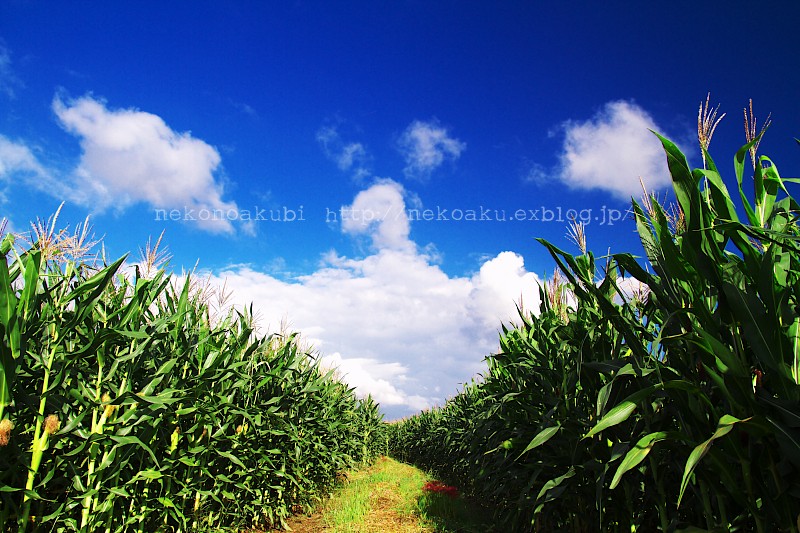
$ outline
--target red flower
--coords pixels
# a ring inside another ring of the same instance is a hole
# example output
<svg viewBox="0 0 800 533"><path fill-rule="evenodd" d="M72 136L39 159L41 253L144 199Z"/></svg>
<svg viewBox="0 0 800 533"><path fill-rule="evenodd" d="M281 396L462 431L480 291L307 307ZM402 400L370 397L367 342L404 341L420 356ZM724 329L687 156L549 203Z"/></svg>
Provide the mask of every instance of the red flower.
<svg viewBox="0 0 800 533"><path fill-rule="evenodd" d="M426 492L434 492L447 495L452 498L458 498L458 491L455 487L447 485L439 481L429 481L424 485L422 490Z"/></svg>

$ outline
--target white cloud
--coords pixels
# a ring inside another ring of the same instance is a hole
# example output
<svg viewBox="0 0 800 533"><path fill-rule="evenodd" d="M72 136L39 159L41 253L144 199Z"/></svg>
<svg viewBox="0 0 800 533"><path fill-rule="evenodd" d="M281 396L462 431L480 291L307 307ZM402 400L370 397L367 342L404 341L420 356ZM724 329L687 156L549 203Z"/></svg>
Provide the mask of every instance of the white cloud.
<svg viewBox="0 0 800 533"><path fill-rule="evenodd" d="M250 105L246 103L242 102L235 101L229 98L228 101L234 108L242 113L251 117L255 119L259 118L258 112Z"/></svg>
<svg viewBox="0 0 800 533"><path fill-rule="evenodd" d="M434 120L426 122L417 120L411 123L399 139L398 146L406 161L404 172L407 178L425 180L439 167L446 161L455 162L466 148L466 143L450 136L447 129L439 125L438 121Z"/></svg>
<svg viewBox="0 0 800 533"><path fill-rule="evenodd" d="M354 142L344 142L336 128L331 126L327 126L319 129L316 135L316 138L327 157L336 163L337 167L343 172L352 172L353 178L357 181L363 180L370 175L369 165L370 163L370 157L365 147L362 143Z"/></svg>
<svg viewBox="0 0 800 533"><path fill-rule="evenodd" d="M525 162L526 169L525 170L524 181L531 182L539 186L542 186L552 182L551 176L552 172L548 170L543 166L534 162Z"/></svg>
<svg viewBox="0 0 800 533"><path fill-rule="evenodd" d="M563 127L565 137L559 166L552 174L574 189L603 189L622 199L627 200L642 193L639 177L642 177L649 191L655 191L671 184L665 162L665 156L658 140L650 130L661 131L647 112L632 102L615 101L606 104L602 110L591 119L583 122L567 121ZM541 179L541 168L536 173Z"/></svg>
<svg viewBox="0 0 800 533"><path fill-rule="evenodd" d="M14 141L0 134L0 180L10 180L13 176L17 178L22 178L34 184L38 182L51 182L51 177L50 172L42 165L29 147L22 142Z"/></svg>
<svg viewBox="0 0 800 533"><path fill-rule="evenodd" d="M391 383L406 380L409 369L397 362L389 363L382 363L374 359L358 358L345 359L338 352L328 356L323 356L323 366L336 369L339 376L346 381L358 384L358 393L363 396L370 395L374 398L381 398L381 406L406 406L413 410L421 410L430 406L425 397L405 394Z"/></svg>
<svg viewBox="0 0 800 533"><path fill-rule="evenodd" d="M176 133L157 115L133 109L109 110L102 101L87 96L67 103L56 97L53 102L53 109L65 129L80 137L83 151L79 165L73 175L72 199L102 210L112 206L121 209L138 202L144 202L157 209L178 209L188 214L202 229L213 232L233 232L230 220L237 212L236 203L222 200L223 188L215 174L219 169L221 159L218 150L188 133Z"/></svg>
<svg viewBox="0 0 800 533"><path fill-rule="evenodd" d="M538 278L525 270L522 258L515 253L505 252L485 262L478 272L468 277L450 277L408 238L407 219L405 225L392 222L353 227L345 231L356 235L364 233L373 239L375 252L363 258L342 257L334 252L326 254L319 268L312 274L285 280L240 264L212 276L213 284L225 284L239 306L253 302L265 326L273 330L288 318L291 329L299 331L323 354L326 365L337 365L345 379L363 395L372 394L390 418L405 415L442 402L474 375L485 370L483 358L496 350L501 323L516 319L515 301L522 295L527 308L538 308ZM403 212L402 188L394 182L383 181L358 194L352 206L391 207Z"/></svg>
<svg viewBox="0 0 800 533"><path fill-rule="evenodd" d="M358 193L351 205L342 208L342 231L352 235L368 235L372 238L373 247L377 249L413 249L414 243L409 240L410 226L403 197L403 189L401 185L391 180L381 180L371 187Z"/></svg>
<svg viewBox="0 0 800 533"><path fill-rule="evenodd" d="M523 257L515 253L506 251L485 262L472 280L473 288L469 303L471 307L470 311L484 320L484 327L489 328L497 325L502 321L507 322L509 318L517 319L516 315L509 317L509 298L514 302L522 302L525 308L529 310L538 310L538 286L539 278L533 273L525 271Z"/></svg>
<svg viewBox="0 0 800 533"><path fill-rule="evenodd" d="M646 284L631 276L616 280L617 286L626 300L632 300L636 299L641 300L645 300L650 291L649 286ZM617 297L620 301L623 299Z"/></svg>
<svg viewBox="0 0 800 533"><path fill-rule="evenodd" d="M15 98L17 89L23 86L21 81L14 72L11 65L11 55L8 49L0 41L0 92L4 93L10 99Z"/></svg>

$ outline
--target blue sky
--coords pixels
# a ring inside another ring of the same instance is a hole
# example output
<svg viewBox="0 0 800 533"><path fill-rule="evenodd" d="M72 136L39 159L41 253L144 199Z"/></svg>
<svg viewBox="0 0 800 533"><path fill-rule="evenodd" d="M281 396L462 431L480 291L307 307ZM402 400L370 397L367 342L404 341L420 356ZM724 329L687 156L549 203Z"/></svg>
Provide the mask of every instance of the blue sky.
<svg viewBox="0 0 800 533"><path fill-rule="evenodd" d="M800 156L795 140L800 109L795 34L800 6L789 1L756 6L750 3L516 2L142 2L93 4L8 1L0 3L0 213L14 231L25 231L31 220L50 215L65 201L60 221L73 226L89 216L110 257L133 252L164 231L173 270L198 268L213 286L225 286L238 305L253 301L267 330L284 322L301 331L359 392L374 394L390 419L443 401L484 367L482 359L496 348L499 325L514 318L514 299L535 307L538 281L552 273L553 263L534 237L544 237L565 248L576 249L565 237L568 212L585 221L589 247L597 252L641 250L626 213L641 176L652 191L668 190L663 155L650 127L684 146L693 165L700 165L696 136L697 109L708 93L725 115L713 138L710 152L729 179L733 152L743 143L742 111L752 97L759 127L771 112L773 123L759 151L771 156L784 176L797 176Z"/></svg>

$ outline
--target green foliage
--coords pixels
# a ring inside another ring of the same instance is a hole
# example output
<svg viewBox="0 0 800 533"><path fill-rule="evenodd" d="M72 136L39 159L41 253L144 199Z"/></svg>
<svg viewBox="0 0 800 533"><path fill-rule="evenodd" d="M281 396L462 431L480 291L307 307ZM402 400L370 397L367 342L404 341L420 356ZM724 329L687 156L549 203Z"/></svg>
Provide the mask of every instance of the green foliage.
<svg viewBox="0 0 800 533"><path fill-rule="evenodd" d="M537 316L521 312L522 324L502 329L499 353L488 358L488 373L438 409L425 412L390 427L389 444L392 455L428 469L501 509L498 517L511 531L673 531L698 527L716 531L798 531L800 524L800 232L797 225L798 208L772 162L763 156L755 167L753 205L743 189L744 160L757 138L737 152L734 164L745 221L740 220L735 204L707 151L707 168L691 170L677 146L661 136L679 208L670 214L653 198L633 205L636 226L650 267L645 269L632 254L613 254L599 267L591 251L576 257L542 240L567 280L566 286L541 288L541 307ZM631 281L643 288L640 294L630 292Z"/></svg>
<svg viewBox="0 0 800 533"><path fill-rule="evenodd" d="M82 262L47 257L51 250L39 242L19 253L14 249L12 235L6 235L0 247L0 433L0 516L0 531L50 530L67 531L172 531L280 525L292 511L310 506L332 487L337 472L371 461L384 450L381 416L373 399L358 400L353 390L320 369L313 357L299 349L295 336L258 336L254 330L251 310L215 317L190 277L177 282L162 270L146 278L137 267L131 276L121 275L122 259L98 269Z"/></svg>

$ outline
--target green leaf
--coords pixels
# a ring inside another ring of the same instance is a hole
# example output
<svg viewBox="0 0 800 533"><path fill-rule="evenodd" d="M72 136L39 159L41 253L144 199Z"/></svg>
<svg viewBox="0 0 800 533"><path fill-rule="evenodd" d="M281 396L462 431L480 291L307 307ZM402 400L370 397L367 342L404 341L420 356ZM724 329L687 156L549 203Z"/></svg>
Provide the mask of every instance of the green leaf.
<svg viewBox="0 0 800 533"><path fill-rule="evenodd" d="M544 484L537 496L536 500L539 501L546 495L548 496L547 502L556 498L567 488L561 486L564 481L574 476L576 472L574 467L571 466L565 474L556 478L550 480ZM560 488L560 490L556 489Z"/></svg>
<svg viewBox="0 0 800 533"><path fill-rule="evenodd" d="M221 456L226 458L238 466L243 469L248 468L237 457L230 453L222 450L216 450L216 453Z"/></svg>
<svg viewBox="0 0 800 533"><path fill-rule="evenodd" d="M18 305L18 301L9 273L5 255L0 255L0 323L8 327L11 320Z"/></svg>
<svg viewBox="0 0 800 533"><path fill-rule="evenodd" d="M138 472L131 481L132 483L139 479L144 479L150 481L159 479L165 476L159 471L152 469L148 469L143 471Z"/></svg>
<svg viewBox="0 0 800 533"><path fill-rule="evenodd" d="M732 353L728 347L714 336L703 329L697 328L697 330L703 339L693 338L689 340L694 344L710 355L716 358L724 367L724 371L729 372L734 376L742 378L749 377L750 371L735 354Z"/></svg>
<svg viewBox="0 0 800 533"><path fill-rule="evenodd" d="M736 222L740 221L739 220L734 204L721 176L716 170L712 171L699 169L699 171L708 181L711 191L711 197L714 203L714 207L717 217Z"/></svg>
<svg viewBox="0 0 800 533"><path fill-rule="evenodd" d="M529 451L545 443L553 437L558 431L561 427L560 423L554 426L548 427L541 431L537 434L523 451L518 455L516 459L519 459L523 455Z"/></svg>
<svg viewBox="0 0 800 533"><path fill-rule="evenodd" d="M159 464L157 459L151 448L143 443L137 436L125 436L111 435L110 437L112 440L120 445L126 446L127 445L134 445L139 447L149 454L155 465Z"/></svg>
<svg viewBox="0 0 800 533"><path fill-rule="evenodd" d="M675 144L657 133L653 132L661 142L667 157L668 166L672 179L674 192L685 217L687 226L690 231L699 228L699 197L698 185L693 176L685 156Z"/></svg>
<svg viewBox="0 0 800 533"><path fill-rule="evenodd" d="M761 134L754 139L740 148L736 153L734 160L734 167L741 199L746 212L751 225L757 226L757 218L754 210L748 199L743 187L743 182L744 162L748 157L750 147L760 140Z"/></svg>
<svg viewBox="0 0 800 533"><path fill-rule="evenodd" d="M109 492L115 495L125 498L130 498L131 494L121 487L111 487L110 489L109 487Z"/></svg>
<svg viewBox="0 0 800 533"><path fill-rule="evenodd" d="M724 282L723 289L731 310L742 325L744 336L751 345L757 359L766 367L780 372L784 368L781 355L775 352L775 344L774 330L767 319L762 302L758 297L751 293L746 292L729 282Z"/></svg>
<svg viewBox="0 0 800 533"><path fill-rule="evenodd" d="M161 503L163 507L168 508L176 508L175 504L173 502L170 498L166 497L159 497L158 499L159 503Z"/></svg>
<svg viewBox="0 0 800 533"><path fill-rule="evenodd" d="M771 425L775 432L776 437L781 447L783 453L786 458L794 464L796 468L800 468L800 432L789 428L770 417L766 417L767 422Z"/></svg>
<svg viewBox="0 0 800 533"><path fill-rule="evenodd" d="M633 394L621 402L608 412L581 440L592 437L608 428L619 424L627 420L634 411L639 403L655 391L664 388L661 384L648 387Z"/></svg>
<svg viewBox="0 0 800 533"><path fill-rule="evenodd" d="M679 508L691 475L704 455L708 452L714 441L728 434L733 428L735 424L748 421L751 418L743 419L738 419L730 415L724 415L719 420L717 429L710 438L697 446L691 453L685 465L683 477L681 484L677 505Z"/></svg>
<svg viewBox="0 0 800 533"><path fill-rule="evenodd" d="M667 439L671 433L668 432L655 432L642 437L626 455L617 470L609 488L614 489L618 485L622 477L625 473L639 465L651 451L655 443Z"/></svg>

